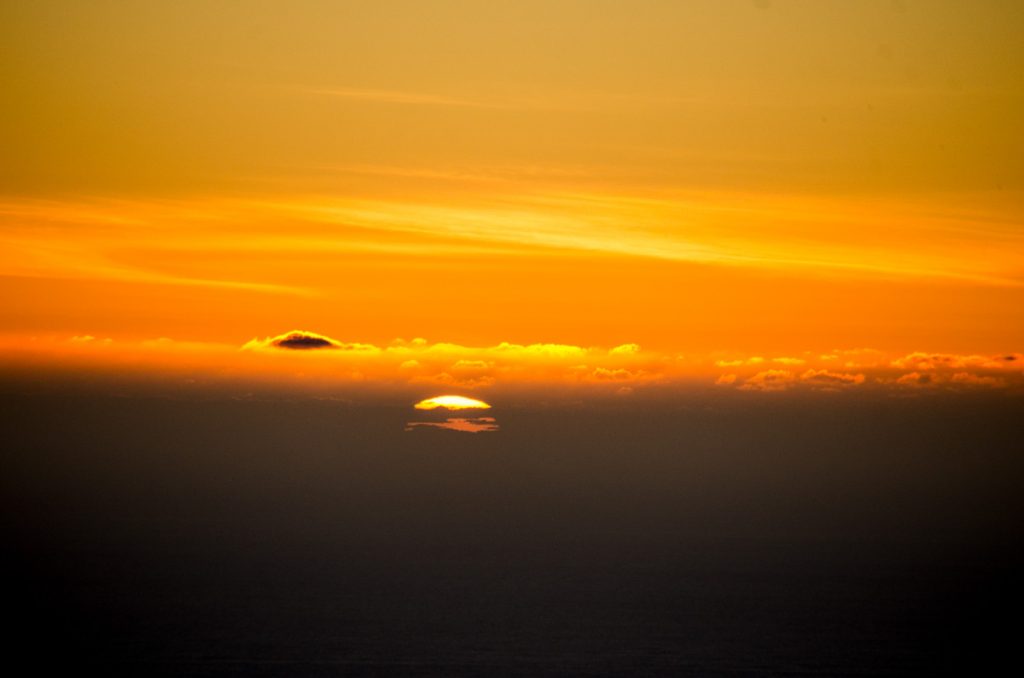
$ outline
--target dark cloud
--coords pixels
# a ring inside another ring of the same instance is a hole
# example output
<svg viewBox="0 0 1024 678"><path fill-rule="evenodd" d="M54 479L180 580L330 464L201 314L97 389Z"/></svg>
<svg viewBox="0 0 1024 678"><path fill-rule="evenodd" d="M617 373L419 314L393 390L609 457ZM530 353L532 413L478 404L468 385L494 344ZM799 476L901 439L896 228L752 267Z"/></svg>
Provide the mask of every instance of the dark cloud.
<svg viewBox="0 0 1024 678"><path fill-rule="evenodd" d="M301 350L331 348L337 348L337 343L325 337L307 333L295 332L287 335L282 338L277 338L271 344L279 348Z"/></svg>
<svg viewBox="0 0 1024 678"><path fill-rule="evenodd" d="M866 378L864 374L856 374L832 372L825 370L808 370L801 375L801 380L806 383L816 384L824 386L844 386L859 385L864 383Z"/></svg>
<svg viewBox="0 0 1024 678"><path fill-rule="evenodd" d="M243 349L260 349L269 348L293 350L311 350L347 348L348 346L326 336L311 332L298 330L294 330L274 337L262 339L255 338L243 346Z"/></svg>

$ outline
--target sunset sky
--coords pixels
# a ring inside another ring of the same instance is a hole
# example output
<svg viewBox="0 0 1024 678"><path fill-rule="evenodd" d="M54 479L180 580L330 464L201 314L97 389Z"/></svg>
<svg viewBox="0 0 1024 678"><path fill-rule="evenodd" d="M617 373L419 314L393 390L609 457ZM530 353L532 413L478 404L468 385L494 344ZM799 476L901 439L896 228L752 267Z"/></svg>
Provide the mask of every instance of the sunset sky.
<svg viewBox="0 0 1024 678"><path fill-rule="evenodd" d="M1024 42L1024 6L1017 2L771 0L467 2L4 2L0 133L0 339L7 368L77 367L331 376L346 380L446 384L470 390L521 382L614 383L616 391L680 379L750 390L775 390L798 384L837 388L877 385L1021 386L1024 342ZM292 330L322 335L330 344L295 356L271 340Z"/></svg>
<svg viewBox="0 0 1024 678"><path fill-rule="evenodd" d="M673 676L997 676L1020 661L1024 518L1024 0L0 0L0 560L8 577L8 665L115 678L374 676Z"/></svg>

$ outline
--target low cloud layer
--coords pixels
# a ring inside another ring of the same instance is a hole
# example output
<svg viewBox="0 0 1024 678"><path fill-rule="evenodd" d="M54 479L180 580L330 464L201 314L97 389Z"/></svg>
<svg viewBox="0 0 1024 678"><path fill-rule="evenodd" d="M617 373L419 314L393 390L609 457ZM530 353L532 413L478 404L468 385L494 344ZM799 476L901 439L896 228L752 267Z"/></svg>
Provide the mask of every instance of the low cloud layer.
<svg viewBox="0 0 1024 678"><path fill-rule="evenodd" d="M437 387L481 393L510 386L547 384L636 398L656 389L664 394L675 388L704 387L720 392L756 393L807 392L833 393L875 390L911 395L935 392L993 390L1024 391L1024 354L1010 351L991 355L912 352L893 356L868 348L770 355L715 354L691 355L649 350L636 344L602 347L552 343L519 344L503 342L487 346L473 346L422 339L397 339L385 345L349 341L314 332L294 330L274 336L253 339L242 346L189 342L164 338L142 341L128 341L84 333L62 337L0 336L0 342L9 366L44 363L86 366L108 365L138 371L186 370L196 373L262 377L327 385L349 383L387 387Z"/></svg>
<svg viewBox="0 0 1024 678"><path fill-rule="evenodd" d="M826 353L805 352L792 355L759 355L693 356L647 351L634 342L606 348L547 343L522 345L505 342L489 347L473 347L443 342L431 343L424 339L397 340L383 347L330 340L333 346L374 354L373 362L390 365L395 378L414 384L428 384L480 390L515 382L558 382L610 389L614 384L617 392L632 394L640 387L678 383L706 383L720 389L747 392L813 391L826 393L871 389L918 393L929 390L962 390L1024 388L1024 355L1010 352L994 355L913 352L895 356L870 348L837 349ZM293 337L294 332L260 343L281 348L281 337ZM311 333L301 333L305 336L322 337Z"/></svg>
<svg viewBox="0 0 1024 678"><path fill-rule="evenodd" d="M758 357L717 360L715 366L730 369L716 379L716 385L746 391L782 391L800 388L829 391L836 391L867 387L913 391L1019 387L1024 386L1024 364L1020 353L1008 353L990 356L974 354L967 355L915 352L894 358L886 358L882 352L871 349L835 350L815 357L797 359L788 357L768 359ZM815 363L820 366L800 372L787 369L760 369L766 362L791 366Z"/></svg>

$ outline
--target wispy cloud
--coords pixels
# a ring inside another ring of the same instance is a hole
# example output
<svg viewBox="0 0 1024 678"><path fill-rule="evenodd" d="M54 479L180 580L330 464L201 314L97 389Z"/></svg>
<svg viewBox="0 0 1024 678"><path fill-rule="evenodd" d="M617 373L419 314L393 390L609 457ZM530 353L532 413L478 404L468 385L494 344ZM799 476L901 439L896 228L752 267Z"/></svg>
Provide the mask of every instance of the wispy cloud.
<svg viewBox="0 0 1024 678"><path fill-rule="evenodd" d="M28 278L54 278L70 280L101 280L133 283L207 288L303 296L315 296L315 291L307 287L249 280L191 276L164 272L141 265L122 264L112 260L101 250L85 246L56 243L45 238L5 238L0 235L0 243L6 248L6 256L0 254L0 274Z"/></svg>
<svg viewBox="0 0 1024 678"><path fill-rule="evenodd" d="M316 294L326 279L308 280L302 274L283 276L265 261L249 265L241 255L289 253L311 257L333 254L391 253L426 259L439 256L487 254L594 253L848 278L921 278L1006 287L1024 286L1024 236L1004 224L983 222L976 231L922 213L901 214L883 206L870 213L850 202L709 194L657 198L581 192L525 192L460 197L447 202L406 199L366 199L292 195L254 199L202 198L174 201L79 200L60 203L8 200L0 205L0 274L39 277L87 278L236 289L288 294Z"/></svg>
<svg viewBox="0 0 1024 678"><path fill-rule="evenodd" d="M308 94L360 102L415 106L448 107L499 110L528 110L552 112L599 112L611 109L620 110L654 108L669 108L684 105L706 105L706 97L686 97L640 92L619 92L584 90L576 91L563 89L530 95L523 93L490 98L480 97L453 96L431 92L338 86L300 87L299 91Z"/></svg>
<svg viewBox="0 0 1024 678"><path fill-rule="evenodd" d="M352 224L371 229L452 236L472 240L607 253L672 260L853 275L917 277L954 280L979 284L1018 287L1024 285L1024 258L1005 248L996 254L981 230L970 237L945 229L943 221L916 214L900 215L896 212L862 213L862 208L839 201L784 201L754 196L709 195L669 199L582 193L545 193L507 197L472 206L406 202L356 201L319 201L276 203L278 209L318 221ZM1024 248L1024 237L1002 230L1001 236ZM930 224L935 230L923 241Z"/></svg>
<svg viewBox="0 0 1024 678"><path fill-rule="evenodd" d="M323 88L302 88L307 93L339 98L370 102L408 105L499 109L516 108L522 106L513 104L451 97L436 94L400 91L338 87Z"/></svg>

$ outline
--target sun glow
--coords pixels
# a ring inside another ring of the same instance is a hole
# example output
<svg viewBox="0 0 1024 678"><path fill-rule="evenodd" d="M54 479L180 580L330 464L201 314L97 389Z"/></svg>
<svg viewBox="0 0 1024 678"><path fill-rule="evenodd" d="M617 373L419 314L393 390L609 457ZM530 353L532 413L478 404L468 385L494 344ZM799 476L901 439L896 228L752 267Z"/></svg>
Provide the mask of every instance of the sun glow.
<svg viewBox="0 0 1024 678"><path fill-rule="evenodd" d="M196 375L403 389L402 408L435 388L503 398L502 388L543 383L626 395L698 378L723 389L1024 387L1020 358L1024 336L1024 137L1019 132L1022 3L932 1L926 10L908 2L648 2L641 13L625 3L430 3L430 31L420 30L420 2L250 3L200 12L189 3L157 2L56 3L1 3L5 84L0 133L0 367L33 365ZM958 356L928 369L892 364L915 353ZM274 50L259 32L239 28L274 26ZM881 353L865 366L867 349Z"/></svg>
<svg viewBox="0 0 1024 678"><path fill-rule="evenodd" d="M490 405L480 400L456 395L443 395L422 400L415 405L415 409L426 410L433 410L439 408L451 410L476 409L490 409Z"/></svg>

